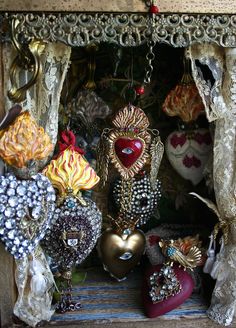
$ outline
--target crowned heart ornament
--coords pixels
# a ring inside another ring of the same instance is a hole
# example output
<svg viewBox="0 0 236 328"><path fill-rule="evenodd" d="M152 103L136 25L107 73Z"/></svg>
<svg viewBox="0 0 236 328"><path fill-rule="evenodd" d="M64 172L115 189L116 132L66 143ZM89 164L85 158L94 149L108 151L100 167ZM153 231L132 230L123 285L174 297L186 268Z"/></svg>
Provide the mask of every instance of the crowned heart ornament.
<svg viewBox="0 0 236 328"><path fill-rule="evenodd" d="M49 179L54 187L57 191L57 206L55 211L54 220L43 241L43 246L45 250L57 266L59 275L67 281L67 288L62 291L60 302L56 305L59 312L72 311L80 307L79 302L72 302L71 288L72 268L75 264L79 264L90 254L96 243L97 239L100 235L102 217L94 202L90 199L82 196L81 191L90 189L98 183L99 178L87 161L83 157L73 146L70 146L62 151L56 159L52 160L48 166L44 169L44 173Z"/></svg>
<svg viewBox="0 0 236 328"><path fill-rule="evenodd" d="M189 180L195 185L196 185L202 180L203 176L203 171L208 161L210 154L212 150L212 141L211 136L209 130L205 129L196 129L191 131L175 131L171 133L168 137L166 141L165 147L167 156L170 162L173 167L184 179Z"/></svg>
<svg viewBox="0 0 236 328"><path fill-rule="evenodd" d="M128 224L129 228L127 226L124 222L126 222L123 218L119 217L117 219L112 221L115 223L116 227L107 229L102 235L99 240L98 247L98 251L103 263L104 269L109 272L111 276L115 278L119 281L126 279L127 274L140 262L141 258L144 253L145 249L145 237L144 233L140 230L135 228L135 222L131 227L130 223Z"/></svg>
<svg viewBox="0 0 236 328"><path fill-rule="evenodd" d="M110 273L110 275L120 281L126 278L127 275L140 261L145 249L145 239L144 235L141 231L137 229L131 232L124 231L121 235L114 230L110 229L104 232L99 241L98 249L103 262L104 269Z"/></svg>
<svg viewBox="0 0 236 328"><path fill-rule="evenodd" d="M54 160L45 168L43 172L49 179L58 192L57 197L57 201L58 205L55 211L54 222L51 226L45 238L44 242L45 250L54 260L62 271L70 270L73 265L81 263L89 254L92 250L100 233L101 225L101 214L92 200L82 196L81 191L91 189L99 180L99 178L86 160L70 145Z"/></svg>

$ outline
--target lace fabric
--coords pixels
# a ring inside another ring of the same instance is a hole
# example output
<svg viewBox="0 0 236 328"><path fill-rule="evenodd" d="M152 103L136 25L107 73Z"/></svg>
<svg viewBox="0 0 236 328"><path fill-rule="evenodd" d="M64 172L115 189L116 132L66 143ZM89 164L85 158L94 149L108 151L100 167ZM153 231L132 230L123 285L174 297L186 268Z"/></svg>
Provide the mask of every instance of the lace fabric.
<svg viewBox="0 0 236 328"><path fill-rule="evenodd" d="M49 135L53 144L55 144L57 140L58 124L58 111L60 99L60 96L64 81L70 61L71 48L61 43L48 43L45 48L41 56L42 72L36 84L31 87L27 92L26 99L22 104L22 108L29 110L40 126L42 126ZM9 75L11 63L17 54L11 45L5 44L3 51L4 79L5 101L5 108L7 112L12 106L12 102L8 99L7 92L11 87ZM29 73L26 71L21 71L18 76L18 85L24 85L29 79Z"/></svg>
<svg viewBox="0 0 236 328"><path fill-rule="evenodd" d="M190 54L192 62L193 76L205 106L207 118L210 122L215 121L214 149L213 164L213 178L217 207L221 217L225 220L233 220L236 216L236 142L236 122L235 118L236 110L236 49L224 48L209 44L193 45L190 49ZM235 310L236 302L236 225L231 224L228 243L217 257L217 268L215 275L217 279L215 288L212 296L211 305L207 312L209 317L221 324L228 325L232 322ZM211 80L207 80L204 75L204 64L209 69L212 75ZM201 67L197 64L200 63Z"/></svg>
<svg viewBox="0 0 236 328"><path fill-rule="evenodd" d="M23 321L29 325L35 327L39 322L44 320L49 321L54 311L51 309L52 293L54 282L53 276L48 265L42 249L39 246L32 255L24 257L22 260L16 260L16 264L15 279L18 291L18 298L14 307L14 314Z"/></svg>

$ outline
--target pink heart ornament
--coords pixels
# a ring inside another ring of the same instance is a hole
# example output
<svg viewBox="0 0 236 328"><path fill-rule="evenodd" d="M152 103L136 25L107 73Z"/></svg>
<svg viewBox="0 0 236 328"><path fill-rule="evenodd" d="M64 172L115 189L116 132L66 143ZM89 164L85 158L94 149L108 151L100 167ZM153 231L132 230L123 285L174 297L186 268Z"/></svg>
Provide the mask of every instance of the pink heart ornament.
<svg viewBox="0 0 236 328"><path fill-rule="evenodd" d="M187 299L191 296L194 287L194 283L192 278L187 272L180 268L176 265L173 267L175 275L177 278L181 286L181 291L173 296L170 296L166 299L157 303L153 303L150 296L149 297L149 292L150 288L149 283L150 276L155 272L159 272L163 265L156 265L151 267L146 271L143 282L142 291L142 297L145 315L150 318L154 318L162 315L176 308L182 304Z"/></svg>
<svg viewBox="0 0 236 328"><path fill-rule="evenodd" d="M190 132L182 131L175 131L170 134L167 138L165 148L167 156L172 166L184 179L189 180L194 184L192 185L197 185L201 181L203 177L203 172L206 165L208 161L212 148L212 141L209 130L205 129L195 129Z"/></svg>

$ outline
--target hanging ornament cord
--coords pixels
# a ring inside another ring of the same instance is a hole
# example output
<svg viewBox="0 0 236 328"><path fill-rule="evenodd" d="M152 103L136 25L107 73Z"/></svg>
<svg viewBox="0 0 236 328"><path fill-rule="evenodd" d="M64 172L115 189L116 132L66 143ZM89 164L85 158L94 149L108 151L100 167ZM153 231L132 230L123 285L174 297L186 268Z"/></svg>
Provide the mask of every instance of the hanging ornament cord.
<svg viewBox="0 0 236 328"><path fill-rule="evenodd" d="M153 71L153 62L155 58L154 49L156 43L153 39L153 35L155 24L155 15L159 13L159 10L157 6L154 1L150 1L146 2L146 4L149 8L150 18L149 16L149 21L150 37L147 42L148 51L146 55L147 64L145 70L145 74L144 78L143 83L135 88L136 94L139 96L144 94L145 92L145 87L150 84Z"/></svg>
<svg viewBox="0 0 236 328"><path fill-rule="evenodd" d="M57 305L56 307L56 311L59 313L64 313L68 311L75 311L81 308L81 304L78 302L73 302L72 297L72 286L71 277L68 279L66 279L66 286L61 292L61 297L60 301Z"/></svg>

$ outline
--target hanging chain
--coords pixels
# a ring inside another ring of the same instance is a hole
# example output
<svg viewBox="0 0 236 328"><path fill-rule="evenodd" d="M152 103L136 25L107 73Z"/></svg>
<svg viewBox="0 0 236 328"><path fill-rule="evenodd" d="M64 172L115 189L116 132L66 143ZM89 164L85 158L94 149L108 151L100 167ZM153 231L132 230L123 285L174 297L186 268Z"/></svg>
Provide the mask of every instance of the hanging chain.
<svg viewBox="0 0 236 328"><path fill-rule="evenodd" d="M132 191L133 179L127 180L127 181L123 179L121 181L121 188L120 205L121 209L120 212L125 214L126 213L130 210L131 206L132 196Z"/></svg>
<svg viewBox="0 0 236 328"><path fill-rule="evenodd" d="M154 55L153 49L155 45L155 42L149 39L147 43L149 50L146 56L146 61L147 59L148 64L145 70L145 73L144 84L149 84L151 82L151 78L153 70L153 66L152 64L155 58L155 53Z"/></svg>
<svg viewBox="0 0 236 328"><path fill-rule="evenodd" d="M153 71L153 62L155 58L155 55L153 50L155 45L155 41L153 39L153 35L155 24L155 15L159 13L159 9L156 4L156 0L149 0L151 1L146 1L146 5L149 7L150 19L149 17L150 31L150 36L147 42L148 50L147 54L146 55L147 64L145 70L145 76L142 85L140 85L135 88L137 96L138 95L143 95L145 92L145 86L149 84L150 84Z"/></svg>
<svg viewBox="0 0 236 328"><path fill-rule="evenodd" d="M62 290L61 295L61 299L57 305L56 307L56 311L59 313L64 313L70 311L75 311L81 308L81 304L78 302L74 302L72 299L72 286L71 279L67 279L66 282L67 285L65 289Z"/></svg>

